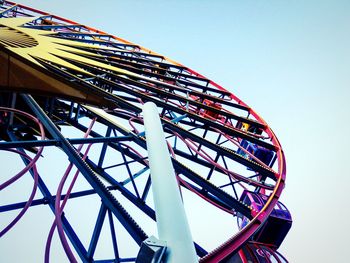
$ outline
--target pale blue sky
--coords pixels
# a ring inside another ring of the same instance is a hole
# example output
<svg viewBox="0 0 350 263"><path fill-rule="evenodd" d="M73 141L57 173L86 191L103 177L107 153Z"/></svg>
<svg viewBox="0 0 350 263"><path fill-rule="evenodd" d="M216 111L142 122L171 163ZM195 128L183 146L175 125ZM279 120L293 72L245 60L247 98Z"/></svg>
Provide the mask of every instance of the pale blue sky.
<svg viewBox="0 0 350 263"><path fill-rule="evenodd" d="M292 262L344 262L348 259L347 246L350 233L347 220L350 215L349 198L350 172L347 168L349 144L350 84L350 1L312 0L307 1L291 0L268 1L254 0L210 1L206 0L138 1L107 0L103 1L64 0L56 1L23 0L21 3L103 30L141 45L175 60L195 70L225 87L251 106L266 120L275 132L283 147L287 158L287 185L281 199L292 212L294 224L280 251Z"/></svg>

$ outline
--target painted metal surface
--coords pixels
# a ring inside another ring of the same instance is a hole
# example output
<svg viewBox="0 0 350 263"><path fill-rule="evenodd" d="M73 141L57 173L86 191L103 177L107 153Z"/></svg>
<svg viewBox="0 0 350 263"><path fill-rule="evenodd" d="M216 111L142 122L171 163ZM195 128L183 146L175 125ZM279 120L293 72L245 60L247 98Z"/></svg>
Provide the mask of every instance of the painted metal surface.
<svg viewBox="0 0 350 263"><path fill-rule="evenodd" d="M198 262L194 247L190 229L181 197L178 183L170 157L165 137L156 106L153 102L148 102L143 106L144 123L151 176L157 223L159 239L166 241L167 245L166 258L166 262L172 263L179 262Z"/></svg>
<svg viewBox="0 0 350 263"><path fill-rule="evenodd" d="M151 221L154 226L155 212L151 198L152 182L149 172L149 158L146 148L142 109L143 103L152 102L160 109L160 118L173 157L172 164L186 198L212 205L234 220L238 212L251 221L246 226L232 235L228 240L222 240L214 250L201 246L206 240L195 239L195 247L200 262L223 262L237 253L258 230L269 217L278 201L285 184L286 164L282 148L276 136L264 120L251 108L233 94L211 80L184 66L166 57L140 46L85 25L6 0L0 7L0 107L7 109L0 112L0 150L7 150L15 148L19 155L36 154L42 146L46 152L54 152L54 148L60 149L68 160L60 165L67 165L65 176L54 174L58 178L68 178L70 167L76 166L78 170L70 184L63 180L53 189L46 172L37 176L31 169L32 176L38 179L37 187L43 196L30 199L30 207L49 207L55 215L53 229L57 228L69 260L112 262L134 262L137 252L128 253L128 248L123 248L123 242L134 242L137 248L151 233L148 228ZM82 212L68 211L64 204L78 201L83 204L86 196L97 202L96 207L87 209L86 213L92 212L94 220L89 239L80 233L80 226L74 223L72 218L81 216ZM240 201L240 195L246 190L259 192L269 197L258 211ZM24 208L28 202L16 200L0 204L0 210L2 214ZM41 138L34 121L23 118L13 110L25 112L38 119L45 129L45 137ZM103 255L100 244L105 230L109 233L111 252ZM74 190L79 172L88 188ZM264 162L264 153L273 155L276 161ZM48 240L45 261L49 261L50 242ZM124 228L125 237L117 233L118 227ZM69 248L65 234L74 248ZM27 166L29 159L24 157L23 161ZM64 193L64 184L70 190ZM245 147L244 142L255 147Z"/></svg>

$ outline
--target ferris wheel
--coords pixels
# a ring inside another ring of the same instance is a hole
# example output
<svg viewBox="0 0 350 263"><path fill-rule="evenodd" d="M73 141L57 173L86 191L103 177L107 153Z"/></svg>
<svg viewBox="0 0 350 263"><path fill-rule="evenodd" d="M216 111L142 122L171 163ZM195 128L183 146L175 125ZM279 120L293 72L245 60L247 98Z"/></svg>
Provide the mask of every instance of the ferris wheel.
<svg viewBox="0 0 350 263"><path fill-rule="evenodd" d="M54 261L55 250L63 248L65 257L71 262L165 262L167 243L156 238L156 212L152 192L152 182L143 111L144 104L151 102L155 105L164 133L169 155L191 230L197 258L199 262L288 262L277 250L291 227L292 219L288 209L278 200L285 185L286 165L283 150L276 136L266 122L251 108L230 92L195 71L168 58L120 38L78 23L22 5L4 1L0 7L0 156L4 175L0 179L0 242L34 231L31 240L40 239L41 247L28 242L29 251L37 251L45 262ZM151 251L147 259L141 259L140 251ZM28 220L37 224L33 226L21 222Z"/></svg>

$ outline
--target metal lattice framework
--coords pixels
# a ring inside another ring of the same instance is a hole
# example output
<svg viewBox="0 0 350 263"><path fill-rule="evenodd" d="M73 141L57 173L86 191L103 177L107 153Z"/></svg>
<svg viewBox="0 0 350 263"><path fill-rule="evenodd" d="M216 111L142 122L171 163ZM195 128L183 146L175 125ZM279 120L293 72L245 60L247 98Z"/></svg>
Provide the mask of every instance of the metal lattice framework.
<svg viewBox="0 0 350 263"><path fill-rule="evenodd" d="M193 200L205 209L209 204L221 214L227 214L234 221L238 213L250 219L249 225L240 230L227 230L232 237L217 244L217 248L211 251L203 245L204 241L195 239L197 253L201 262L224 262L234 255L253 235L266 220L277 203L284 186L286 169L283 151L275 135L263 119L251 108L232 94L214 82L186 67L140 46L81 24L14 3L6 1L0 7L0 150L7 154L16 154L23 160L24 168L9 179L1 178L0 190L5 194L29 172L33 178L26 187L33 190L27 202L24 195L18 194L22 201L10 200L0 204L1 215L16 211L0 231L0 236L11 235L11 230L28 209L35 206L53 211L54 219L46 241L45 262L49 262L52 237L56 228L69 261L100 262L134 262L140 245L155 229L155 214L151 195L151 184L142 115L142 105L149 101L154 102L158 108L172 159L189 218L193 212L190 205ZM244 190L259 192L269 196L268 200L260 212L241 202L240 197ZM273 154L273 159L267 164L242 146L243 141L250 143ZM40 165L51 155L59 157L59 162L50 164L53 170L40 171ZM101 242L105 232L109 233L102 243L109 242L110 252L103 254ZM86 219L86 224L93 222L89 232L79 229ZM84 213L87 203L92 205ZM219 218L215 227L221 227ZM117 231L122 227L123 235ZM273 254L276 248L269 248ZM281 255L278 260L285 262ZM57 166L66 170L53 168Z"/></svg>

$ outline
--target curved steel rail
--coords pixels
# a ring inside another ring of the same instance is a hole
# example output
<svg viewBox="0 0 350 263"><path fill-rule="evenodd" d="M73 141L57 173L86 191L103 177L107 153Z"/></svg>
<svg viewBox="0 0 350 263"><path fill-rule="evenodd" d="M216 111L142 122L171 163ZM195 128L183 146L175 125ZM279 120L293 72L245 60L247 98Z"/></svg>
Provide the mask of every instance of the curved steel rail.
<svg viewBox="0 0 350 263"><path fill-rule="evenodd" d="M138 45L96 29L79 24L75 22L6 0L0 12L0 60L2 64L0 86L7 92L31 93L35 96L42 95L47 99L22 95L23 100L28 106L20 108L34 112L49 132L50 136L40 144L50 145L50 140L60 145L92 186L101 197L106 206L101 206L101 214L111 211L120 220L129 221L129 216L116 199L111 196L106 186L99 181L98 176L113 182L115 187L145 213L154 219L154 213L148 206L144 207L141 203L145 201L137 191L137 187L134 182L136 175L131 175L129 181L133 184L136 194L132 195L100 168L101 159L98 165L87 159L81 158L63 137L48 116L54 112L56 121L68 123L84 131L88 130L78 122L80 115L97 119L100 123L117 130L140 147L145 148L144 134L138 130L143 121L139 104L153 100L162 111L161 116L164 128L170 138L175 138L174 144L169 147L172 153L174 167L179 176L180 184L221 209L235 215L238 211L251 219L249 224L228 240L209 253L197 246L198 253L201 257L200 262L218 262L227 258L242 247L268 218L277 203L285 184L286 166L283 150L276 136L264 120L251 108L230 92L211 80L177 62ZM256 211L240 202L234 188L236 197L232 197L210 181L214 170L219 173L227 175L233 188L236 183L244 188L253 187L269 194L269 199L260 211ZM276 153L277 168L270 167L240 146L243 139ZM132 158L147 168L146 156L130 145L121 142L115 143L106 139L104 147L111 147L123 153L124 165L129 166L125 157ZM200 176L187 165L176 159L176 155L211 169L206 178ZM224 158L236 162L252 171L253 175L247 176L228 168ZM148 236L131 221L126 225L138 244ZM47 107L46 113L41 109L53 97L58 97L59 110ZM40 52L35 53L45 38L49 40L47 54L42 56ZM248 124L261 130L262 135L242 129L242 124ZM29 35L26 41L32 44L24 51L18 51L24 35ZM88 251L86 257L84 250L75 245L82 260L88 260L94 252ZM127 129L113 120L113 116L128 121L131 128ZM25 146L27 142L19 142L1 146L4 148ZM81 105L76 102L103 107L108 113L103 113L92 107ZM56 201L56 220L60 218L63 207ZM90 136L98 139L103 136L90 129ZM229 144L224 147L220 145L221 136L225 137ZM176 147L176 140L182 142L187 151ZM249 158L237 154L237 149L244 151ZM214 139L206 135L211 133L220 135ZM203 130L202 137L192 130ZM247 117L233 112L243 111ZM22 79L16 78L15 74L22 74ZM223 164L219 164L218 158L223 158ZM273 184L267 184L265 179L269 179ZM10 17L19 19L8 22ZM1 37L1 32L5 32L6 37ZM59 190L56 199L61 199ZM33 142L26 145L38 145ZM111 130L105 136L110 136ZM60 231L63 236L62 226Z"/></svg>

